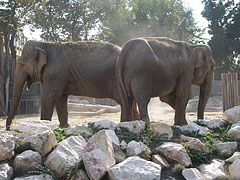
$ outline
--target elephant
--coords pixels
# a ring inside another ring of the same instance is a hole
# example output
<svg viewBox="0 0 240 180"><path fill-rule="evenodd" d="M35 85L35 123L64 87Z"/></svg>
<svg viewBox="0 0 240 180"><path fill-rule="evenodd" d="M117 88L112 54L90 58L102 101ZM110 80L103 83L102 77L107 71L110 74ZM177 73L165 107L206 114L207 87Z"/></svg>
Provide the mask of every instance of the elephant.
<svg viewBox="0 0 240 180"><path fill-rule="evenodd" d="M211 92L213 73L213 67L215 66L215 62L212 56L211 48L207 45L194 45L183 41L179 41L164 37L144 37L129 40L125 43L117 60L116 68L117 78L121 100L121 121L131 121L132 108L130 108L135 100L137 104L140 114L140 119L144 120L146 124L150 123L147 106L152 97L159 97L161 101L166 103L172 107L175 111L174 121L174 125L187 125L185 114L185 110L190 97L192 84L198 85L200 88L197 118L200 119L204 119L204 111Z"/></svg>
<svg viewBox="0 0 240 180"><path fill-rule="evenodd" d="M121 49L119 46L109 43L103 43L92 41L86 41L70 43L61 43L43 42L30 40L25 43L22 53L18 60L14 77L13 92L13 102L6 123L6 129L9 129L17 110L24 86L26 83L28 89L30 89L32 83L40 81L42 85L41 104L41 120L51 120L55 106L60 123L59 127L65 127L69 126L68 121L68 99L69 95L94 97L95 98L110 98L114 100L118 103L121 103L117 84L115 68L116 68L116 61ZM133 119L139 119L138 111L137 111L136 106L133 106L134 115Z"/></svg>

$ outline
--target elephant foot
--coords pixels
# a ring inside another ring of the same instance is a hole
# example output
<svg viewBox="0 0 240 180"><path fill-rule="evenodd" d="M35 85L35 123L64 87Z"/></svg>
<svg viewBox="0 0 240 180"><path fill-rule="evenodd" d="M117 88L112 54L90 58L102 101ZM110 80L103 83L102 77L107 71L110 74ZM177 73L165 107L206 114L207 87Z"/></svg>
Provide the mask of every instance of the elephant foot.
<svg viewBox="0 0 240 180"><path fill-rule="evenodd" d="M61 124L60 122L59 127L60 128L66 128L71 126L67 123L68 124Z"/></svg>
<svg viewBox="0 0 240 180"><path fill-rule="evenodd" d="M10 126L6 126L6 131L10 131Z"/></svg>
<svg viewBox="0 0 240 180"><path fill-rule="evenodd" d="M174 125L182 126L187 125L188 125L187 121L185 120L183 121L175 121Z"/></svg>

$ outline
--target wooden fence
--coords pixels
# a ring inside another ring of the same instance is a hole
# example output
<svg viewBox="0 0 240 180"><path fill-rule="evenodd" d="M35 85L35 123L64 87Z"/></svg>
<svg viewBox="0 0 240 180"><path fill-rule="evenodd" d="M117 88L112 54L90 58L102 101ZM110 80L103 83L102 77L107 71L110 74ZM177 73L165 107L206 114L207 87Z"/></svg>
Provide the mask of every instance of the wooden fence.
<svg viewBox="0 0 240 180"><path fill-rule="evenodd" d="M235 106L238 106L239 104L239 99L238 82L238 74L236 73L223 73L221 74L222 88L223 106L223 111L224 111Z"/></svg>

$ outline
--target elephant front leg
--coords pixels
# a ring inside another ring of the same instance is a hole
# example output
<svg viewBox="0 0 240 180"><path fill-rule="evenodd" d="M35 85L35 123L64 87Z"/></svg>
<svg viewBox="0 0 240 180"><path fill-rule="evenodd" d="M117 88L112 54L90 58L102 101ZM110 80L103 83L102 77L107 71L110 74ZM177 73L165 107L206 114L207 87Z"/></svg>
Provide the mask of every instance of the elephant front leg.
<svg viewBox="0 0 240 180"><path fill-rule="evenodd" d="M64 128L69 126L68 121L68 95L62 95L58 100L56 103L56 109L59 121L60 121L60 123L59 127Z"/></svg>

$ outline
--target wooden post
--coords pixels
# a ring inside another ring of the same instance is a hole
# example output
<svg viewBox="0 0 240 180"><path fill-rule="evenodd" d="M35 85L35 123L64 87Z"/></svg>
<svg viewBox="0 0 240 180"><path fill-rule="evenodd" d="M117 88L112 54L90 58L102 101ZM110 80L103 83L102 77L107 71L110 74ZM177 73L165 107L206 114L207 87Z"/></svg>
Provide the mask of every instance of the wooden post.
<svg viewBox="0 0 240 180"><path fill-rule="evenodd" d="M236 73L222 73L221 75L222 89L223 107L223 111L224 111L233 107L239 105L239 99L238 82L238 74Z"/></svg>

